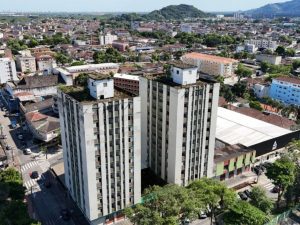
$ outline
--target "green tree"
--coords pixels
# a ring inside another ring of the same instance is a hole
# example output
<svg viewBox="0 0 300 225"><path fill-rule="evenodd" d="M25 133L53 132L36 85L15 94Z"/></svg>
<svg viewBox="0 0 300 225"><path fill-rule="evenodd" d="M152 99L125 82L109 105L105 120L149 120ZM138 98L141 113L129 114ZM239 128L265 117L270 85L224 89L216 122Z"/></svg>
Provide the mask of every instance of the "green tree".
<svg viewBox="0 0 300 225"><path fill-rule="evenodd" d="M251 193L251 198L250 202L251 204L267 214L269 214L270 213L272 208L273 208L273 203L271 199L267 197L265 190L262 188L257 186L257 187L252 188Z"/></svg>
<svg viewBox="0 0 300 225"><path fill-rule="evenodd" d="M292 57L294 57L296 53L297 52L293 49L291 48L287 48L289 49L286 49L285 54L285 56Z"/></svg>
<svg viewBox="0 0 300 225"><path fill-rule="evenodd" d="M268 169L266 173L266 176L270 179L271 179L273 184L279 187L277 202L277 208L279 208L279 205L282 197L288 187L294 183L295 179L296 167L293 161L288 157L284 156L277 160L272 164L268 167Z"/></svg>
<svg viewBox="0 0 300 225"><path fill-rule="evenodd" d="M283 56L285 55L285 51L286 51L284 47L282 46L278 46L275 51L278 55Z"/></svg>
<svg viewBox="0 0 300 225"><path fill-rule="evenodd" d="M46 159L48 159L48 150L47 146L42 145L40 148L40 151L44 154L46 155Z"/></svg>
<svg viewBox="0 0 300 225"><path fill-rule="evenodd" d="M163 187L154 186L150 188L145 191L144 202L143 204L138 204L130 208L125 209L125 214L133 223L141 225L162 225L177 224L183 219L188 218L190 219L195 218L200 209L199 207L201 203L196 201L196 200L188 190L183 187L174 184L170 184Z"/></svg>
<svg viewBox="0 0 300 225"><path fill-rule="evenodd" d="M292 64L293 69L296 70L300 67L300 60L294 60Z"/></svg>
<svg viewBox="0 0 300 225"><path fill-rule="evenodd" d="M263 109L260 103L261 102L255 101L250 101L249 105L251 109L252 108L257 109L257 110L262 111Z"/></svg>
<svg viewBox="0 0 300 225"><path fill-rule="evenodd" d="M70 66L76 66L85 65L85 62L83 61L74 61L76 62L72 62Z"/></svg>
<svg viewBox="0 0 300 225"><path fill-rule="evenodd" d="M230 207L229 211L227 211L224 215L223 220L226 225L261 225L265 224L268 220L268 218L264 212L263 212L259 209L253 206L249 203L245 201L238 201Z"/></svg>
<svg viewBox="0 0 300 225"><path fill-rule="evenodd" d="M266 71L267 73L270 66L267 62L261 62L261 68L262 72L266 73Z"/></svg>
<svg viewBox="0 0 300 225"><path fill-rule="evenodd" d="M62 64L63 65L67 64L72 62L72 59L68 56L62 53L56 53L55 58L55 59L57 62Z"/></svg>
<svg viewBox="0 0 300 225"><path fill-rule="evenodd" d="M203 203L206 207L207 205L207 210L209 210L211 214L211 224L212 224L215 217L216 212L219 207L223 210L228 208L231 204L233 204L236 199L236 196L234 192L226 187L225 184L213 179L208 179L205 178L195 181L188 186L188 190L189 188L194 194L196 200Z"/></svg>
<svg viewBox="0 0 300 225"><path fill-rule="evenodd" d="M86 87L88 83L88 80L89 74L85 73L82 73L78 75L75 79L75 84L81 86Z"/></svg>
<svg viewBox="0 0 300 225"><path fill-rule="evenodd" d="M242 78L246 78L251 77L252 73L253 72L249 69L245 67L241 64L239 64L237 70L235 72L238 77L238 81L239 83Z"/></svg>

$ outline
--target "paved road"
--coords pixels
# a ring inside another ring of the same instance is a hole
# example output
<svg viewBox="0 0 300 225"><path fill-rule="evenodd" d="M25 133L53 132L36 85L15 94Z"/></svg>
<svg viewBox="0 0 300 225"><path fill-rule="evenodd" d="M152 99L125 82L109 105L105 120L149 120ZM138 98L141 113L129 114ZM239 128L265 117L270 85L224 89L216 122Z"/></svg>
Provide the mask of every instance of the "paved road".
<svg viewBox="0 0 300 225"><path fill-rule="evenodd" d="M7 139L3 140L8 145L14 149L7 151L10 166L15 166L19 171L20 169L22 175L24 186L26 190L27 199L29 204L30 213L34 218L39 220L44 225L72 225L75 223L71 220L65 221L60 217L61 210L67 208L65 196L65 192L60 188L55 178L49 175L49 170L50 164L62 159L62 151L60 150L54 152L50 152L47 160L44 154L40 154L38 146L33 143L33 138L31 134L23 130L19 125L14 129L10 128L11 120L17 120L20 118L4 117L5 112L0 109L0 123L3 127L2 133L7 135ZM31 179L29 174L33 171L37 171L40 176L36 179ZM30 155L23 155L23 148L30 148L34 152ZM50 188L45 187L45 180L49 180L52 184ZM18 135L23 134L23 140L19 140ZM0 97L0 104L3 104L3 101Z"/></svg>

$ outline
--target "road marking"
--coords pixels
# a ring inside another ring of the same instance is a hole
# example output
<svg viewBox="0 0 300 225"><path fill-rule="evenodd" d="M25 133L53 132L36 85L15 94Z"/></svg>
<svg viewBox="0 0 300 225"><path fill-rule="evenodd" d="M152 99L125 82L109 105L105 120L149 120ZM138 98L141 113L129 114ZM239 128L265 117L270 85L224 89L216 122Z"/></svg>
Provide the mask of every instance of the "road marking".
<svg viewBox="0 0 300 225"><path fill-rule="evenodd" d="M275 185L272 183L267 183L269 184L265 184L263 187L268 190L272 190L273 189Z"/></svg>
<svg viewBox="0 0 300 225"><path fill-rule="evenodd" d="M22 164L21 171L23 173L29 169L33 167L38 165L38 162L34 161L27 163L23 165Z"/></svg>

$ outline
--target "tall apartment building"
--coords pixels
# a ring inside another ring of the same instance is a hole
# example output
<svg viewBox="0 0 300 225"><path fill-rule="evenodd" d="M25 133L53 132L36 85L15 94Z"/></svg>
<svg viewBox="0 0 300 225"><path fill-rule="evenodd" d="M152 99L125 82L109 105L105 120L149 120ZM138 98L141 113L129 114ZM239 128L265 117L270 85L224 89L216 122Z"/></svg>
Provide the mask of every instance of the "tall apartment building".
<svg viewBox="0 0 300 225"><path fill-rule="evenodd" d="M194 53L189 53L182 56L182 61L185 63L193 65L198 67L198 70L203 73L210 75L218 76L218 75L222 76L226 78L234 76L235 70L236 70L238 65L238 61L233 59L222 57L212 55L204 54L193 52Z"/></svg>
<svg viewBox="0 0 300 225"><path fill-rule="evenodd" d="M274 50L278 47L276 46L278 46L276 41L274 41L266 39L248 39L250 40L246 40L245 39L244 44L253 44L256 45L254 46L258 48L262 48Z"/></svg>
<svg viewBox="0 0 300 225"><path fill-rule="evenodd" d="M190 181L204 177L209 177L213 176L213 163L217 110L219 94L219 84L211 80L199 78L197 74L197 67L181 63L172 66L171 73L171 77L165 75L155 76L140 77L140 88L142 124L142 165L144 168L148 167L160 177L170 183L174 183L180 185L187 185Z"/></svg>
<svg viewBox="0 0 300 225"><path fill-rule="evenodd" d="M272 83L270 89L269 96L273 99L277 100L285 104L290 105L300 106L300 78L296 77L276 77L278 78L273 78Z"/></svg>
<svg viewBox="0 0 300 225"><path fill-rule="evenodd" d="M16 59L16 64L18 71L23 72L36 72L36 62L35 57L31 56L17 56Z"/></svg>
<svg viewBox="0 0 300 225"><path fill-rule="evenodd" d="M7 58L0 58L0 82L1 84L5 84L8 80L9 81L19 80L17 76L16 69L15 61L13 59Z"/></svg>
<svg viewBox="0 0 300 225"><path fill-rule="evenodd" d="M120 214L114 213L126 207L140 202L141 194L141 161L140 98L131 96L114 88L114 82L110 75L90 74L88 81L88 91L83 87L63 87L58 92L58 101L64 159L65 175L65 183L72 197L85 215L89 219L91 224L106 224L120 218Z"/></svg>
<svg viewBox="0 0 300 225"><path fill-rule="evenodd" d="M112 41L116 41L118 39L117 35L113 35L109 33L105 34L101 34L99 37L100 45L110 45L114 42Z"/></svg>

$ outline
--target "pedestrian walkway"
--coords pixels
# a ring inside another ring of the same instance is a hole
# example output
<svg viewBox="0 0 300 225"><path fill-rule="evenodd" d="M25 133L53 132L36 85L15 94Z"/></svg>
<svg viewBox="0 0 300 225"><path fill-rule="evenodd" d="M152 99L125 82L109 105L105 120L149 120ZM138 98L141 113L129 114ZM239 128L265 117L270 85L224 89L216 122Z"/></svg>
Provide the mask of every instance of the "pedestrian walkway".
<svg viewBox="0 0 300 225"><path fill-rule="evenodd" d="M39 178L33 179L31 179L25 182L24 185L28 191L29 190L30 190L31 187L35 187L40 190L39 186L37 182L39 180L45 181L44 180L46 179L44 175L42 174Z"/></svg>
<svg viewBox="0 0 300 225"><path fill-rule="evenodd" d="M33 161L28 163L27 163L21 166L21 172L23 173L30 169L31 168L35 167L36 166L40 166L40 167L42 170L44 172L48 170L50 166L50 163L47 161Z"/></svg>
<svg viewBox="0 0 300 225"><path fill-rule="evenodd" d="M27 163L21 166L21 172L23 173L31 168L39 165L38 161L34 161Z"/></svg>
<svg viewBox="0 0 300 225"><path fill-rule="evenodd" d="M267 190L270 191L276 186L272 183L268 183L262 186Z"/></svg>

